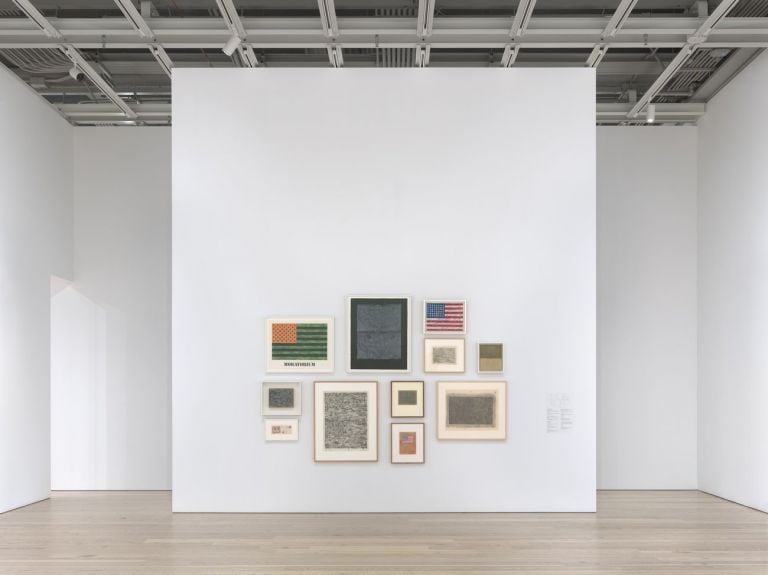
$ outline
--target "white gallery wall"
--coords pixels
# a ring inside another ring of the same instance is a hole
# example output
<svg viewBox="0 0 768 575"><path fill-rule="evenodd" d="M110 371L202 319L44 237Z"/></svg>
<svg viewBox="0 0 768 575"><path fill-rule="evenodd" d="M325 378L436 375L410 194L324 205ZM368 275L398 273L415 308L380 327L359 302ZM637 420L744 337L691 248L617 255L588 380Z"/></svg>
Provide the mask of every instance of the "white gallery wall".
<svg viewBox="0 0 768 575"><path fill-rule="evenodd" d="M52 489L170 489L170 267L171 201L170 128L75 128L74 139L74 283L52 299L52 445Z"/></svg>
<svg viewBox="0 0 768 575"><path fill-rule="evenodd" d="M173 195L173 506L175 511L594 511L595 507L595 157L594 76L592 70L183 70L174 70ZM351 294L406 294L413 297L413 377L426 379L426 465L401 466L389 464L389 374L347 375L344 370L345 298ZM327 314L336 318L336 374L301 376L305 390L298 443L265 443L260 409L261 381L278 378L264 374L264 320L271 315ZM435 381L477 378L474 345L480 339L506 343L508 394L507 440L498 442L436 441L435 436ZM313 463L312 380L334 378L379 380L379 461L375 463ZM419 314L425 296L469 299L468 364L465 376L423 376ZM548 393L570 393L576 417L573 430L547 434L546 409ZM563 101L561 86L568 85L570 97Z"/></svg>
<svg viewBox="0 0 768 575"><path fill-rule="evenodd" d="M50 316L51 277L72 278L72 128L12 73L0 65L0 512L47 498L50 487Z"/></svg>
<svg viewBox="0 0 768 575"><path fill-rule="evenodd" d="M606 127L597 129L598 349L598 487L605 489L695 489L697 485L697 354L696 259L697 129L693 127Z"/></svg>
<svg viewBox="0 0 768 575"><path fill-rule="evenodd" d="M765 104L768 99L768 53L764 53L709 103L699 128L699 386L699 484L701 489L743 504L768 511L768 343L768 161L768 117L765 113Z"/></svg>

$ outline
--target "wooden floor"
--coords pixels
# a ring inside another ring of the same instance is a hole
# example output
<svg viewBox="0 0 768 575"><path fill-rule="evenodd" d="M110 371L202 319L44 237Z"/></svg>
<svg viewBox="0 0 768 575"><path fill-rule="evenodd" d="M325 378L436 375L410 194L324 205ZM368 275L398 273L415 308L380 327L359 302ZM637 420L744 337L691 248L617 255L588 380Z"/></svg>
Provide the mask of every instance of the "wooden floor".
<svg viewBox="0 0 768 575"><path fill-rule="evenodd" d="M283 573L302 574L427 573L474 574L478 573L593 574L631 575L636 574L743 574L768 575L768 515L697 492L622 492L600 492L598 514L378 514L336 515L170 514L170 495L165 492L56 492L50 500L0 515L0 573L91 574L177 574Z"/></svg>

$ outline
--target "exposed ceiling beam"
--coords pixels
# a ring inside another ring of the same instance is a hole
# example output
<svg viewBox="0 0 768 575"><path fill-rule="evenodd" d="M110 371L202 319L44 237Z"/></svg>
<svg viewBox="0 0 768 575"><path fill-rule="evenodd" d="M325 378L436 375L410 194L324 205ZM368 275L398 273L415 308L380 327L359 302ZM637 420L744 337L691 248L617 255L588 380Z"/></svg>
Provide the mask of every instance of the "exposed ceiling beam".
<svg viewBox="0 0 768 575"><path fill-rule="evenodd" d="M116 106L120 109L125 116L132 119L137 117L130 107L113 89L82 55L78 49L68 44L54 46L63 51L78 69ZM58 29L50 22L27 0L13 0L35 24L41 28L48 37L61 39L62 35Z"/></svg>
<svg viewBox="0 0 768 575"><path fill-rule="evenodd" d="M232 0L216 0L221 15L224 20L228 30L239 37L242 41L247 38L247 32Z"/></svg>
<svg viewBox="0 0 768 575"><path fill-rule="evenodd" d="M153 45L150 49L150 51L163 71L168 77L172 77L172 70L174 66L172 61L163 47L159 45Z"/></svg>
<svg viewBox="0 0 768 575"><path fill-rule="evenodd" d="M690 101L699 102L705 102L709 100L713 97L752 61L756 57L761 53L761 50L749 49L740 49L731 54L723 64L718 67L715 71L696 91Z"/></svg>
<svg viewBox="0 0 768 575"><path fill-rule="evenodd" d="M119 120L123 116L109 104L95 103L93 104L64 104L56 107L68 116L79 121L106 120L112 119ZM706 105L702 103L688 103L680 104L668 103L666 104L657 104L657 121L671 120L682 122L694 122L706 112ZM623 122L631 105L626 103L612 104L598 103L596 107L597 121L602 122ZM134 108L139 120L155 120L171 117L171 105L163 103L153 103L151 104L136 104Z"/></svg>
<svg viewBox="0 0 768 575"><path fill-rule="evenodd" d="M512 67L516 61L519 51L519 44L510 44L505 47L502 56L500 65L503 67Z"/></svg>
<svg viewBox="0 0 768 575"><path fill-rule="evenodd" d="M61 38L61 34L39 10L28 0L13 0L14 4L38 27L50 38Z"/></svg>
<svg viewBox="0 0 768 575"><path fill-rule="evenodd" d="M137 118L137 114L132 109L114 90L106 81L81 54L76 48L68 45L62 45L61 49L70 59L73 63L93 84L99 88L110 101L121 110L126 117L133 119Z"/></svg>
<svg viewBox="0 0 768 575"><path fill-rule="evenodd" d="M154 40L155 36L151 29L139 11L134 5L132 0L114 0L126 18L133 27L142 37Z"/></svg>
<svg viewBox="0 0 768 575"><path fill-rule="evenodd" d="M118 6L134 29L138 32L141 37L154 41L156 39L153 31L137 8L133 5L133 0L115 0ZM173 65L172 61L163 46L154 44L148 48L165 74L171 77Z"/></svg>
<svg viewBox="0 0 768 575"><path fill-rule="evenodd" d="M509 34L512 39L515 40L523 34L530 23L534 9L536 4L536 0L520 0L518 4Z"/></svg>
<svg viewBox="0 0 768 575"><path fill-rule="evenodd" d="M515 43L522 49L551 50L592 49L602 42L601 36L609 17L573 18L534 18ZM503 50L510 43L509 18L451 18L435 17L432 35L425 41L434 49L462 48ZM376 48L391 48L414 48L424 42L416 35L416 18L363 17L341 19L339 34L333 41L343 48ZM606 47L627 49L682 48L699 27L702 19L682 17L636 17L629 19L614 37L603 42ZM140 37L125 18L52 18L48 21L67 38L67 43L81 49L148 49L152 43ZM241 21L249 37L248 42L254 49L325 48L330 40L318 27L317 18L250 18ZM158 44L168 49L220 49L233 33L217 18L163 18L147 19ZM768 48L768 18L727 18L707 35L700 48ZM0 18L0 48L56 48L60 42L37 33L38 27L32 21L16 18Z"/></svg>
<svg viewBox="0 0 768 575"><path fill-rule="evenodd" d="M740 0L723 0L705 20L688 40L686 44L673 59L657 79L632 108L628 114L628 118L635 118L651 103L653 99L684 64L693 52L706 41L709 35L715 27L721 23L729 11L737 4Z"/></svg>
<svg viewBox="0 0 768 575"><path fill-rule="evenodd" d="M431 48L428 44L416 47L415 53L414 66L416 67L423 68L429 66L429 60Z"/></svg>
<svg viewBox="0 0 768 575"><path fill-rule="evenodd" d="M419 37L423 39L429 36L432 34L435 13L436 0L419 0L417 15L417 27L416 32Z"/></svg>
<svg viewBox="0 0 768 575"><path fill-rule="evenodd" d="M333 68L342 68L344 64L343 56L341 47L333 45L329 45L327 48L328 55L330 63Z"/></svg>
<svg viewBox="0 0 768 575"><path fill-rule="evenodd" d="M247 42L248 38L248 33L244 24L232 0L216 0L220 12L227 28L230 33L230 39L235 38L239 41L236 48L239 57L239 61L246 67L257 67L259 63L252 45Z"/></svg>
<svg viewBox="0 0 768 575"><path fill-rule="evenodd" d="M586 63L587 67L597 68L607 53L608 48L605 44L606 39L614 38L618 32L628 20L638 0L621 0L619 5L606 25L601 35L601 42L594 47Z"/></svg>
<svg viewBox="0 0 768 575"><path fill-rule="evenodd" d="M324 33L327 37L334 38L338 36L339 32L338 24L335 7L334 0L318 0L318 6L320 14L321 24Z"/></svg>

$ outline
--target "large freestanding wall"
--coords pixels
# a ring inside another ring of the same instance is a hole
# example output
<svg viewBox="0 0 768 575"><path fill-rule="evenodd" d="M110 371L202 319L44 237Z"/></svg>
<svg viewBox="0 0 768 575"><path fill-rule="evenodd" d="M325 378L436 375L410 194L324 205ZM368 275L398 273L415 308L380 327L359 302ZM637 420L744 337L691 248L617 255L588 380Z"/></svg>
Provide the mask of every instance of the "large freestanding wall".
<svg viewBox="0 0 768 575"><path fill-rule="evenodd" d="M0 512L48 498L50 488L50 304L52 276L71 279L72 268L72 128L14 75L0 65Z"/></svg>
<svg viewBox="0 0 768 575"><path fill-rule="evenodd" d="M591 511L595 510L595 158L594 74L593 70L184 70L174 71L173 184L173 505L175 511ZM413 371L406 377L426 379L426 465L394 466L389 463L389 384L392 374L345 374L345 297L352 294L407 294L413 297ZM264 359L264 319L270 315L333 315L336 320L336 374L299 376L305 390L298 443L265 443L260 412L261 383L267 378ZM477 379L474 347L479 339L506 343L508 393L507 440L483 442L436 441L435 382L442 379ZM323 465L312 461L312 380L337 378L379 380L379 462ZM467 375L447 377L423 374L419 315L425 297L468 298L469 304ZM547 394L568 394L576 413L573 429L547 433ZM561 99L563 84L569 86L569 99Z"/></svg>

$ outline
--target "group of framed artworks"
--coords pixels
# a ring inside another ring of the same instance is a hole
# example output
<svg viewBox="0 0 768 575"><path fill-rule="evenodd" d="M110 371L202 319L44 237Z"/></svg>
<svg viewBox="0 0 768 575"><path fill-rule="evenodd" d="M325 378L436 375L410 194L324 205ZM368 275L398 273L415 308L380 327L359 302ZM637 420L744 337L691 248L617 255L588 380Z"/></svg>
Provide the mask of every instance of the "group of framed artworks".
<svg viewBox="0 0 768 575"><path fill-rule="evenodd" d="M378 461L378 381L314 381L314 461ZM346 370L350 373L411 372L411 298L406 296L352 296L347 299L347 339ZM506 438L506 381L439 381L437 385L437 438L443 440L493 440ZM271 373L334 373L334 317L277 317L266 320L266 372ZM465 335L467 331L467 301L442 299L422 302L423 373L463 374L466 370ZM266 440L271 441L297 441L301 401L301 382L264 382L262 404ZM391 422L391 463L424 463L424 422ZM424 418L424 381L391 380L391 418ZM504 343L482 342L477 344L477 373L499 374L504 372Z"/></svg>
<svg viewBox="0 0 768 575"><path fill-rule="evenodd" d="M352 296L347 300L347 372L352 373L390 372L406 373L411 371L411 297L377 296ZM334 317L312 317L290 318L267 318L266 325L267 357L265 370L269 373L334 373ZM466 373L465 338L467 322L467 300L425 300L423 304L422 325L424 335L423 346L423 369L425 373ZM499 374L504 372L503 342L482 342L477 344L477 373Z"/></svg>
<svg viewBox="0 0 768 575"><path fill-rule="evenodd" d="M314 381L314 458L316 462L347 461L378 461L378 381ZM502 440L506 438L506 381L439 381L437 385L437 438L441 440ZM298 418L275 420L274 416L301 416L301 382L264 382L262 393L262 414L265 418L266 439L270 441L298 440ZM424 463L425 439L424 422L397 423L391 422L391 463ZM424 381L395 380L390 383L390 414L392 418L423 418L425 399Z"/></svg>

